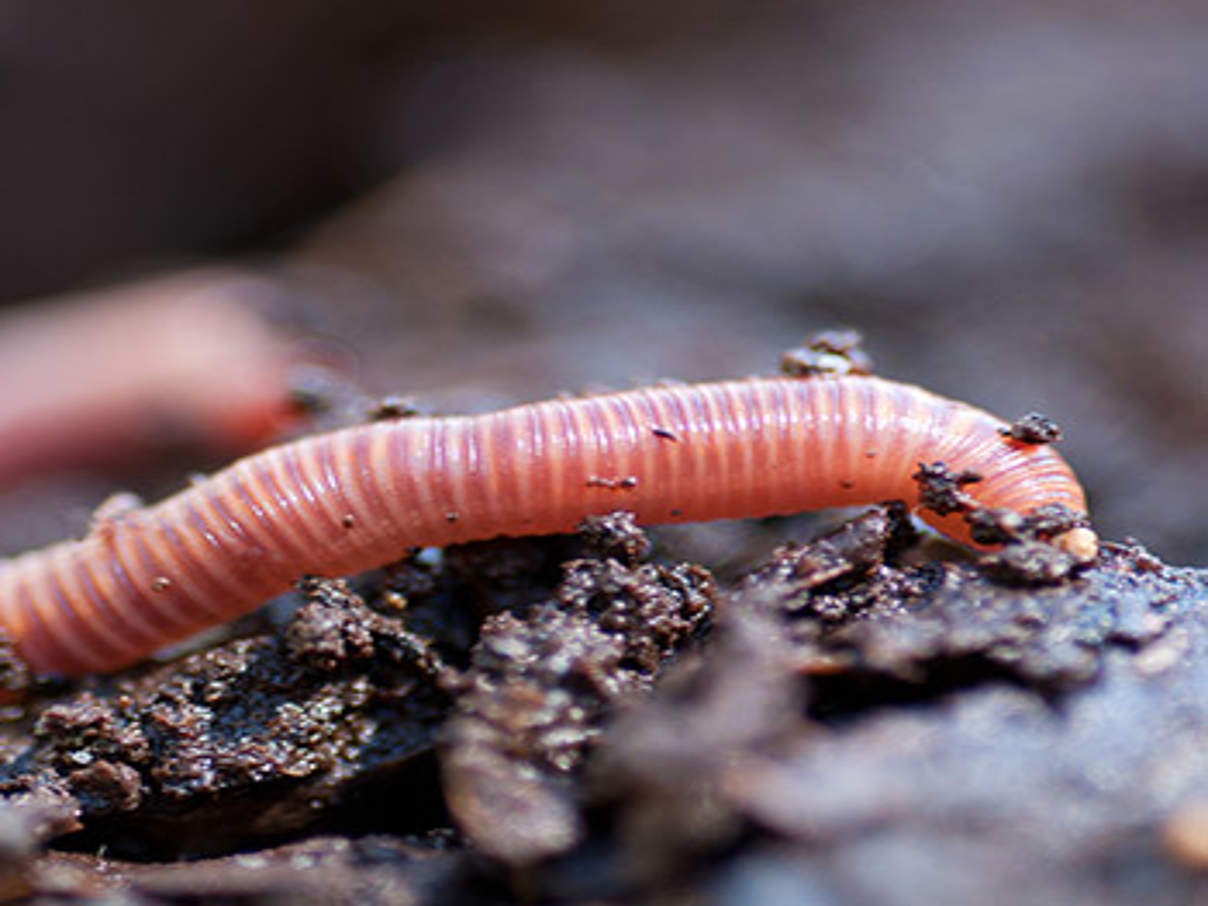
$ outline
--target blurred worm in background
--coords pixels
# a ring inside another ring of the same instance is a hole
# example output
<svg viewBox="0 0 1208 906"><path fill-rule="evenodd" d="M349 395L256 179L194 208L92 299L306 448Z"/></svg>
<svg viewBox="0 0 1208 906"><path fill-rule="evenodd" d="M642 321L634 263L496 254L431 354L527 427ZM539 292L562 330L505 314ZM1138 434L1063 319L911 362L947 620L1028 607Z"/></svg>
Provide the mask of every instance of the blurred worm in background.
<svg viewBox="0 0 1208 906"><path fill-rule="evenodd" d="M228 271L196 271L7 313L0 322L0 488L9 487L26 477L59 469L120 464L176 449L203 449L226 457L268 442L289 421L291 410L288 377L293 350L255 311L254 301L272 291L268 281Z"/></svg>

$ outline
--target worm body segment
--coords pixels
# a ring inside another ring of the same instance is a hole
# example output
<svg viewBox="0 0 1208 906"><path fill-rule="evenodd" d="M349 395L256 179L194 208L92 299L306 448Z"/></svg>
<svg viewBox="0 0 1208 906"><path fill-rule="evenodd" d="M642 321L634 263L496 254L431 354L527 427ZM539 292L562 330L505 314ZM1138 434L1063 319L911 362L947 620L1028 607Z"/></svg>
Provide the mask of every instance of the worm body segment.
<svg viewBox="0 0 1208 906"><path fill-rule="evenodd" d="M288 344L255 313L250 302L271 292L266 282L232 273L198 270L5 315L0 325L0 448L0 486L14 485L28 476L70 466L112 465L190 444L205 445L224 456L259 447L289 421L290 407L287 376L294 355Z"/></svg>
<svg viewBox="0 0 1208 906"><path fill-rule="evenodd" d="M645 524L790 513L825 507L916 497L912 476L921 461L942 461L954 470L974 470L983 478L967 490L979 503L1024 513L1050 503L1085 513L1084 493L1066 464L1050 447L1026 445L1001 435L1004 422L971 406L944 399L919 388L870 377L770 378L642 389L581 399L540 402L490 414L380 422L301 440L251 456L156 505L99 519L86 537L25 554L0 565L0 621L34 671L70 675L123 667L166 643L251 610L304 573L341 575L395 560L409 546L569 531L586 515L628 508ZM951 517L934 520L941 530L967 541L963 525Z"/></svg>

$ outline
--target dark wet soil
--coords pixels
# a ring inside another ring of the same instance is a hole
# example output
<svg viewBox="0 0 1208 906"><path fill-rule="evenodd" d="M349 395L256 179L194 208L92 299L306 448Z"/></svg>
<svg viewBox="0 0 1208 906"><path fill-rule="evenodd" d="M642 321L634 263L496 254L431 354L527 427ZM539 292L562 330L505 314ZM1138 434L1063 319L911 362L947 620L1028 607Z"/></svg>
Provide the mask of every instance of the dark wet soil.
<svg viewBox="0 0 1208 906"><path fill-rule="evenodd" d="M1097 563L1045 584L1003 581L993 561L925 544L894 506L871 509L823 536L783 546L736 582L720 586L703 565L666 560L624 513L590 521L578 536L471 545L348 582L307 579L283 628L243 624L244 633L161 667L148 667L80 688L41 688L4 730L3 889L10 898L35 894L51 902L271 902L412 903L701 901L748 902L1035 902L1184 903L1207 894L1208 849L1202 730L1208 720L1208 573L1166 566L1136 545L1106 544Z"/></svg>

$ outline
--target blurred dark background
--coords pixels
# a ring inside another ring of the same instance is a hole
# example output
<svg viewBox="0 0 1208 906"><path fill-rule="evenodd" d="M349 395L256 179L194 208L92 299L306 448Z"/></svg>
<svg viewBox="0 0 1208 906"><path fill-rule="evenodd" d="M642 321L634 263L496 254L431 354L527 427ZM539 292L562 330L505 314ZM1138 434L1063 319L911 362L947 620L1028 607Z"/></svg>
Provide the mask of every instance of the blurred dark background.
<svg viewBox="0 0 1208 906"><path fill-rule="evenodd" d="M700 378L773 371L779 351L810 331L843 323L863 329L880 371L1012 416L1038 408L1058 419L1105 536L1135 535L1172 561L1208 563L1208 528L1201 514L1208 451L1208 8L1201 3L1019 2L740 2L563 4L389 3L384 0L94 4L1 0L0 26L0 301L16 304L203 262L237 263L274 284L277 307L345 352L371 390L410 390L441 410L481 409L596 383L621 386L658 377ZM75 476L7 491L0 500L0 538L9 550L75 528L107 484Z"/></svg>

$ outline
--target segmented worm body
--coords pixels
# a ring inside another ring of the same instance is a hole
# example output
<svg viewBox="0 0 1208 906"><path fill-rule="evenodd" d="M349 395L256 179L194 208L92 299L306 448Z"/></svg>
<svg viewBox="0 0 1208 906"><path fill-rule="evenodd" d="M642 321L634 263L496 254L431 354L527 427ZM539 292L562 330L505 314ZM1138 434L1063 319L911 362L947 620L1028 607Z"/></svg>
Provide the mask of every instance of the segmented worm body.
<svg viewBox="0 0 1208 906"><path fill-rule="evenodd" d="M916 499L912 476L921 461L942 461L953 470L975 470L983 479L967 489L979 503L1024 513L1050 503L1085 513L1084 493L1062 459L1049 446L1030 446L1000 435L1004 422L970 406L938 397L919 388L869 377L810 378L766 378L644 389L580 399L541 402L490 414L381 422L305 439L253 455L156 505L99 518L87 536L20 556L0 566L0 621L34 671L70 675L119 668L172 641L250 610L306 572L338 576L395 560L407 547L570 530L585 516L627 508L644 524L777 514L893 499ZM961 522L937 518L941 530L967 541Z"/></svg>
<svg viewBox="0 0 1208 906"><path fill-rule="evenodd" d="M292 354L285 341L255 314L248 301L269 292L264 281L220 271L199 271L151 280L5 315L0 327L0 442L0 487L14 484L30 475L70 466L111 465L194 443L228 456L261 446L288 421L291 406L286 377Z"/></svg>

